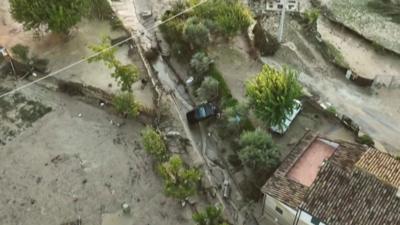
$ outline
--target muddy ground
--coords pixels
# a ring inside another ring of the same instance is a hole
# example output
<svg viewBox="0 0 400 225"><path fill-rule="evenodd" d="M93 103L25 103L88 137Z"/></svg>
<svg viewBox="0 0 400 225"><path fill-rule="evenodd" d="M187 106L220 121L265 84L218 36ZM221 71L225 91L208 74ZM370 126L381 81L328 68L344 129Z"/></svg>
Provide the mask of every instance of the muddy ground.
<svg viewBox="0 0 400 225"><path fill-rule="evenodd" d="M68 96L41 88L36 87L24 90L22 96L36 96L33 100L53 109L16 136L0 149L0 185L2 189L0 196L0 224L29 224L36 225L53 224L60 224L81 219L83 224L98 224L111 225L116 220L122 203L126 202L132 206L132 214L127 224L191 224L191 211L187 208L183 209L177 201L164 196L160 179L153 171L153 164L140 145L140 137L139 132L143 128L143 124L133 121L124 121L99 106L89 105Z"/></svg>

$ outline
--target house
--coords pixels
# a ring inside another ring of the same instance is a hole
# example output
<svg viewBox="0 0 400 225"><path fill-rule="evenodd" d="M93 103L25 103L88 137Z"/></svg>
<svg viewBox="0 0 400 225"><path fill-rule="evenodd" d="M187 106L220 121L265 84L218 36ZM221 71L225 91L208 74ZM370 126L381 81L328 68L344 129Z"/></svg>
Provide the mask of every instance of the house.
<svg viewBox="0 0 400 225"><path fill-rule="evenodd" d="M328 225L395 225L400 224L400 199L399 195L400 179L400 161L385 153L358 144L341 141L334 141L311 134L307 134L296 146L273 175L261 189L264 194L264 213L266 217L273 218L276 225L303 225L307 224Z"/></svg>
<svg viewBox="0 0 400 225"><path fill-rule="evenodd" d="M266 0L266 10L269 11L281 11L284 6L284 1L286 1L286 10L289 11L297 11L299 7L299 2L296 0Z"/></svg>

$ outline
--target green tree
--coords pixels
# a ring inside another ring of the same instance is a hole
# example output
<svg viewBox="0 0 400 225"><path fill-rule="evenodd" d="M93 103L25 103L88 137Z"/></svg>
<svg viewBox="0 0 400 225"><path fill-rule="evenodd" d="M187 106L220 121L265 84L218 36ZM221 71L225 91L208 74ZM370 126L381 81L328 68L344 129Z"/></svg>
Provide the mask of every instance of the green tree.
<svg viewBox="0 0 400 225"><path fill-rule="evenodd" d="M213 206L209 206L202 212L198 212L193 215L193 219L196 223L196 225L228 225L224 220L222 216L222 211L220 208Z"/></svg>
<svg viewBox="0 0 400 225"><path fill-rule="evenodd" d="M245 129L248 124L251 124L248 117L248 106L242 103L238 103L231 106L226 107L223 111L222 116L222 123L221 121L222 126L220 130L222 131L222 135L225 136L239 135L243 129Z"/></svg>
<svg viewBox="0 0 400 225"><path fill-rule="evenodd" d="M196 76L197 79L201 81L205 75L206 74L210 71L210 68L213 62L213 60L208 57L206 53L202 52L198 52L193 55L191 60L190 63L190 67L193 72Z"/></svg>
<svg viewBox="0 0 400 225"><path fill-rule="evenodd" d="M161 135L151 127L146 127L142 132L142 140L144 147L145 151L154 156L159 162L166 160L167 154L167 148L165 143Z"/></svg>
<svg viewBox="0 0 400 225"><path fill-rule="evenodd" d="M208 45L209 41L209 33L210 33L208 29L198 18L194 17L192 17L186 21L183 31L183 36L186 41L190 43L196 48L204 48Z"/></svg>
<svg viewBox="0 0 400 225"><path fill-rule="evenodd" d="M195 8L193 14L198 17L205 20L206 19L212 20L220 33L227 36L233 36L237 34L237 32L245 30L251 23L252 16L250 10L239 1L237 0L210 0L205 3ZM199 0L192 0L190 4L195 4L199 2Z"/></svg>
<svg viewBox="0 0 400 225"><path fill-rule="evenodd" d="M179 155L172 155L168 161L160 165L159 169L160 173L164 179L165 184L164 187L165 193L169 196L177 198L183 200L191 196L195 195L197 190L197 186L201 178L201 174L200 171L194 168L186 168L182 160Z"/></svg>
<svg viewBox="0 0 400 225"><path fill-rule="evenodd" d="M15 55L17 59L21 61L23 63L27 64L29 61L29 47L19 44L17 44L11 48L13 55Z"/></svg>
<svg viewBox="0 0 400 225"><path fill-rule="evenodd" d="M254 111L256 116L265 122L267 126L282 126L288 115L294 110L295 104L295 100L302 95L302 88L297 79L298 75L295 71L287 68L280 70L275 69L267 65L265 65L260 73L253 79L247 82L246 87L246 94L249 99L249 105Z"/></svg>
<svg viewBox="0 0 400 225"><path fill-rule="evenodd" d="M201 84L201 85L196 91L197 94L201 101L207 101L215 99L219 97L219 82L215 79L211 77L206 77Z"/></svg>
<svg viewBox="0 0 400 225"><path fill-rule="evenodd" d="M48 30L58 33L68 33L69 29L78 23L82 18L88 14L90 7L90 0L67 0L69 1L61 0L10 0L11 14L15 20L23 24L24 28L28 30L34 29L38 29L43 26L46 26Z"/></svg>
<svg viewBox="0 0 400 225"><path fill-rule="evenodd" d="M119 63L118 63L114 65L115 67L114 71L111 75L118 83L121 88L122 91L132 91L132 86L139 78L139 72L138 68L134 65L133 64L129 64L123 65Z"/></svg>
<svg viewBox="0 0 400 225"><path fill-rule="evenodd" d="M88 60L89 63L100 61L103 61L107 67L111 69L114 68L118 61L115 56L117 49L112 47L110 38L107 36L103 36L103 37L100 43L96 45L89 45L89 49L93 51L96 55Z"/></svg>
<svg viewBox="0 0 400 225"><path fill-rule="evenodd" d="M135 117L139 115L141 106L140 105L136 100L133 94L126 92L124 92L117 95L113 98L113 104L116 110L120 113L133 117Z"/></svg>
<svg viewBox="0 0 400 225"><path fill-rule="evenodd" d="M88 47L94 52L99 54L89 59L89 63L96 61L103 61L107 67L114 70L111 76L117 81L119 86L120 86L122 91L132 91L132 86L139 78L139 71L137 67L132 64L128 64L124 65L119 61L115 58L116 49L111 46L109 37L103 37L102 42L97 45L92 45Z"/></svg>
<svg viewBox="0 0 400 225"><path fill-rule="evenodd" d="M273 142L272 138L267 132L257 129L253 131L246 131L241 134L239 143L241 148L239 153L239 157L243 163L253 169L261 170L269 168L273 168L278 165L280 158L280 153L277 147Z"/></svg>

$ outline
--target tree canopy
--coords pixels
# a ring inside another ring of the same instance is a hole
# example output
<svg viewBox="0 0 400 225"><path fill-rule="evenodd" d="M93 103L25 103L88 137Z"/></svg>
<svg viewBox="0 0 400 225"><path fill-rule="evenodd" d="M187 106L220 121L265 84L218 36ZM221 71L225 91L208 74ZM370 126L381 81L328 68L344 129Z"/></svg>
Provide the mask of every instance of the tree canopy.
<svg viewBox="0 0 400 225"><path fill-rule="evenodd" d="M135 65L131 64L123 64L118 60L116 59L115 55L116 49L111 46L109 37L103 37L102 42L97 45L92 45L88 47L94 52L99 54L94 57L89 59L89 63L96 61L103 61L107 67L114 70L111 75L118 83L120 86L122 91L131 91L133 85L139 78L139 70Z"/></svg>
<svg viewBox="0 0 400 225"><path fill-rule="evenodd" d="M23 24L24 28L28 30L37 29L44 27L53 32L60 33L68 33L69 29L78 23L82 18L88 14L90 7L90 0L67 0L69 1L61 0L10 0L11 14L15 20Z"/></svg>
<svg viewBox="0 0 400 225"><path fill-rule="evenodd" d="M177 198L183 200L188 197L192 196L196 193L197 189L197 185L201 178L201 174L200 171L194 168L186 168L182 160L179 155L172 155L168 161L160 165L159 170L164 179L165 185L164 190L165 188L165 193L169 196Z"/></svg>
<svg viewBox="0 0 400 225"><path fill-rule="evenodd" d="M155 157L159 161L163 161L166 159L167 155L167 148L165 143L160 134L152 128L148 127L142 131L142 139L145 151L149 153Z"/></svg>
<svg viewBox="0 0 400 225"><path fill-rule="evenodd" d="M256 116L265 122L267 126L282 126L286 118L293 110L295 106L295 100L302 96L302 88L297 79L297 72L287 68L280 70L275 69L267 65L265 65L260 73L253 79L247 82L246 87L246 94L249 100L249 106L253 109Z"/></svg>
<svg viewBox="0 0 400 225"><path fill-rule="evenodd" d="M239 157L243 163L251 168L256 169L263 169L272 168L278 165L280 158L280 153L277 147L273 142L272 138L267 132L257 129L253 131L246 131L241 134L240 139L240 148Z"/></svg>
<svg viewBox="0 0 400 225"><path fill-rule="evenodd" d="M224 222L222 215L222 211L220 208L213 206L208 206L204 211L195 213L193 216L193 220L195 221L197 225L226 225L228 224Z"/></svg>
<svg viewBox="0 0 400 225"><path fill-rule="evenodd" d="M197 94L200 99L200 100L205 101L213 100L217 98L219 95L219 82L215 79L211 77L206 77L201 84L201 85L196 91Z"/></svg>

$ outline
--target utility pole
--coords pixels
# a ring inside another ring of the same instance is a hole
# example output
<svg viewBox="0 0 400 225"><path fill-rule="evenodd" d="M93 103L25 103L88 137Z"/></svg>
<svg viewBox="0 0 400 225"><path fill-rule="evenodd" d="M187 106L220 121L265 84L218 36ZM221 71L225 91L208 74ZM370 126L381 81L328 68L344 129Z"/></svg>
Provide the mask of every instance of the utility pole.
<svg viewBox="0 0 400 225"><path fill-rule="evenodd" d="M287 4L287 0L283 0L283 7L281 11L281 14L280 23L278 31L278 39L279 43L281 43L283 38L284 25L286 10Z"/></svg>

